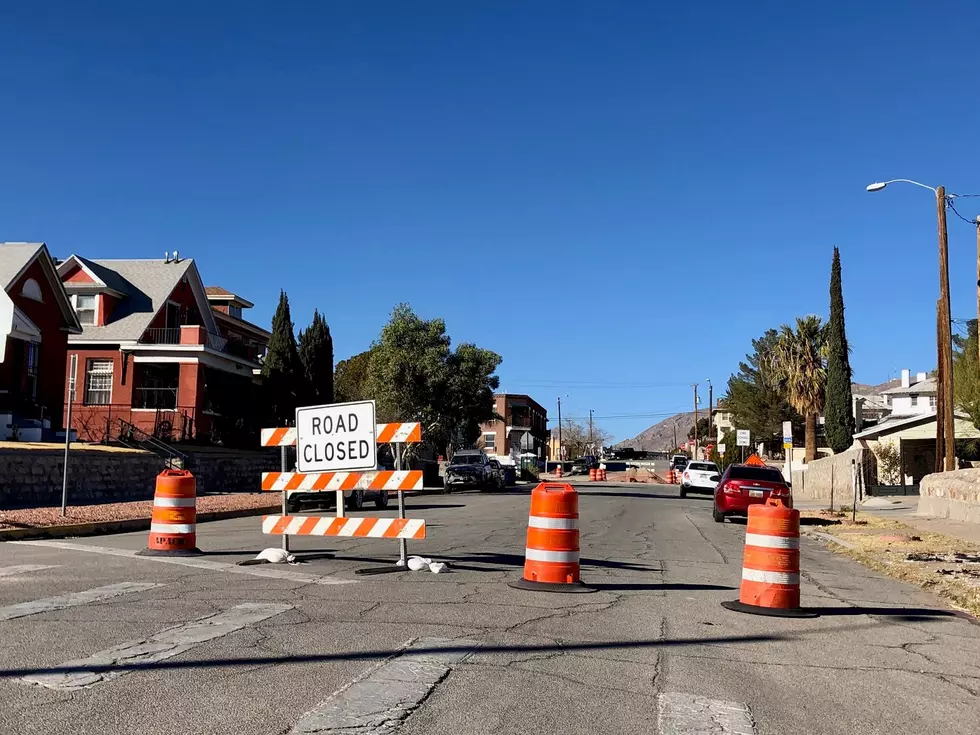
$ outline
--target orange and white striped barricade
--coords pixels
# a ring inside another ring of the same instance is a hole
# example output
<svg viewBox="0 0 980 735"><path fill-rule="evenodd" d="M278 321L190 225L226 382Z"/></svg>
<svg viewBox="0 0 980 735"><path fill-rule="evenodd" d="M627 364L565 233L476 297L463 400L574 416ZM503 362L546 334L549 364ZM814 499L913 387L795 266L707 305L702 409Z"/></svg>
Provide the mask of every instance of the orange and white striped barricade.
<svg viewBox="0 0 980 735"><path fill-rule="evenodd" d="M405 518L404 493L422 489L423 471L381 470L323 472L288 472L287 448L297 446L299 436L295 426L261 429L260 442L263 447L280 447L282 454L281 471L262 473L262 491L283 492L282 515L263 517L263 533L282 535L283 549L288 550L289 535L379 538L399 539L400 553L399 564L382 571L399 571L405 568L407 561L407 539L425 539L425 525L423 520L409 520ZM382 493L395 492L398 496L398 519L366 518L345 519L344 493L356 490L374 490ZM290 515L287 508L287 499L290 492L317 492L336 491L336 519L314 516ZM375 442L394 444L396 448L396 462L400 464L402 444L421 442L421 424L416 422L374 423ZM334 524L323 522L351 520L350 524ZM352 532L359 527L363 527L364 533ZM358 570L358 573L370 573L371 570ZM389 527L395 528L394 532L388 533Z"/></svg>
<svg viewBox="0 0 980 735"><path fill-rule="evenodd" d="M586 587L580 580L580 562L578 494L570 484L544 482L535 487L532 493L525 553L525 565L522 579L509 583L513 587L524 590L558 592L596 592L594 588Z"/></svg>
<svg viewBox="0 0 980 735"><path fill-rule="evenodd" d="M799 511L787 507L780 498L770 498L767 503L749 506L739 600L721 602L725 608L744 613L781 617L817 617L816 613L800 607L800 552Z"/></svg>
<svg viewBox="0 0 980 735"><path fill-rule="evenodd" d="M203 553L196 547L196 479L192 473L186 470L166 469L157 476L156 481L149 536L147 548L137 553L141 555L184 556L199 555Z"/></svg>

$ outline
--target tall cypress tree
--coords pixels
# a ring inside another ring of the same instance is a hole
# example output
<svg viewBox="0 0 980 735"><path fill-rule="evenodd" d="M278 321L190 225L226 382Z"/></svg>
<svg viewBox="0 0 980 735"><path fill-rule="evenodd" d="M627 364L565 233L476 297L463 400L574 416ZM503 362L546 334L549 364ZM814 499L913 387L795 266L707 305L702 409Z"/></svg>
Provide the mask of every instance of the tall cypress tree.
<svg viewBox="0 0 980 735"><path fill-rule="evenodd" d="M274 420L279 425L286 425L294 420L296 406L300 403L301 393L296 387L302 385L302 371L299 359L293 324L291 319L288 298L284 291L281 291L279 303L272 321L272 330L262 370L270 420Z"/></svg>
<svg viewBox="0 0 980 735"><path fill-rule="evenodd" d="M300 332L299 341L299 357L302 365L307 388L307 400L315 404L325 404L332 403L334 390L333 384L334 378L333 345L329 327L324 317L315 309L311 325L307 329Z"/></svg>
<svg viewBox="0 0 980 735"><path fill-rule="evenodd" d="M855 428L851 385L852 373L849 363L849 348L846 337L839 250L835 245L834 250L830 286L830 313L827 336L828 355L825 412L825 428L828 444L835 453L846 451L852 445Z"/></svg>

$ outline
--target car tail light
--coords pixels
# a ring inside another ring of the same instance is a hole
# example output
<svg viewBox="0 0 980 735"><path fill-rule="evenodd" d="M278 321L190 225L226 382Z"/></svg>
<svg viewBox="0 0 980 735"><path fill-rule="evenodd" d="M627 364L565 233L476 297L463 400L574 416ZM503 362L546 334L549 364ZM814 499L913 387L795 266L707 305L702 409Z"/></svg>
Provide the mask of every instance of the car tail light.
<svg viewBox="0 0 980 735"><path fill-rule="evenodd" d="M683 474L683 478L686 479L690 479L690 474L688 471L684 471Z"/></svg>
<svg viewBox="0 0 980 735"><path fill-rule="evenodd" d="M740 494L741 489L738 483L730 481L724 485L722 489L724 493L729 494Z"/></svg>
<svg viewBox="0 0 980 735"><path fill-rule="evenodd" d="M788 497L790 494L789 488L784 486L777 486L771 490L770 496L784 497Z"/></svg>

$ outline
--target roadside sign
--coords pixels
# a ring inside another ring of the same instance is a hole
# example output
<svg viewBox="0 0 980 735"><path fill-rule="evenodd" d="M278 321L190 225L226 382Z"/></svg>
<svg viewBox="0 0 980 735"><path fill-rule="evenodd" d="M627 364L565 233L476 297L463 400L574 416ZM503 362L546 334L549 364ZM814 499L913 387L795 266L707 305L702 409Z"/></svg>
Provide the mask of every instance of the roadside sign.
<svg viewBox="0 0 980 735"><path fill-rule="evenodd" d="M792 428L792 421L784 421L782 425L783 437L783 448L791 448L793 443Z"/></svg>
<svg viewBox="0 0 980 735"><path fill-rule="evenodd" d="M14 306L12 301L4 289L0 286L0 364L4 360L7 337L11 333L13 326L13 316Z"/></svg>
<svg viewBox="0 0 980 735"><path fill-rule="evenodd" d="M737 443L736 441L737 446L742 447L746 447L750 446L750 430L737 430L736 433Z"/></svg>
<svg viewBox="0 0 980 735"><path fill-rule="evenodd" d="M314 473L370 469L375 469L377 462L377 442L375 418L375 401L354 402L302 407L296 409L297 472L302 473Z"/></svg>
<svg viewBox="0 0 980 735"><path fill-rule="evenodd" d="M724 456L725 455L726 445L725 443L719 443L717 446L717 451L720 456Z"/></svg>

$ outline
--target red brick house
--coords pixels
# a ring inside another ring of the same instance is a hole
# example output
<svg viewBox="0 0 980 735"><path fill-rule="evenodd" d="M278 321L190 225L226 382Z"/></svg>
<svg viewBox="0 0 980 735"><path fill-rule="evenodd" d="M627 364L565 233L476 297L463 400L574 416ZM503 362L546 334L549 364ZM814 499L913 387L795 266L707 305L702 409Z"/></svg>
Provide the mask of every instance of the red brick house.
<svg viewBox="0 0 980 735"><path fill-rule="evenodd" d="M44 243L2 243L0 247L0 284L14 305L12 331L7 335L3 360L0 364L0 439L10 438L15 432L23 440L39 440L62 428L62 412L68 335L81 333L81 328L58 276L54 261Z"/></svg>
<svg viewBox="0 0 980 735"><path fill-rule="evenodd" d="M83 441L112 440L133 431L133 427L167 442L214 437L224 407L239 410L246 404L268 342L269 333L241 318L241 310L252 304L220 288L210 297L193 259L131 260L90 260L73 254L57 268L81 324L81 333L69 337L69 372L72 355L77 356L72 424Z"/></svg>

